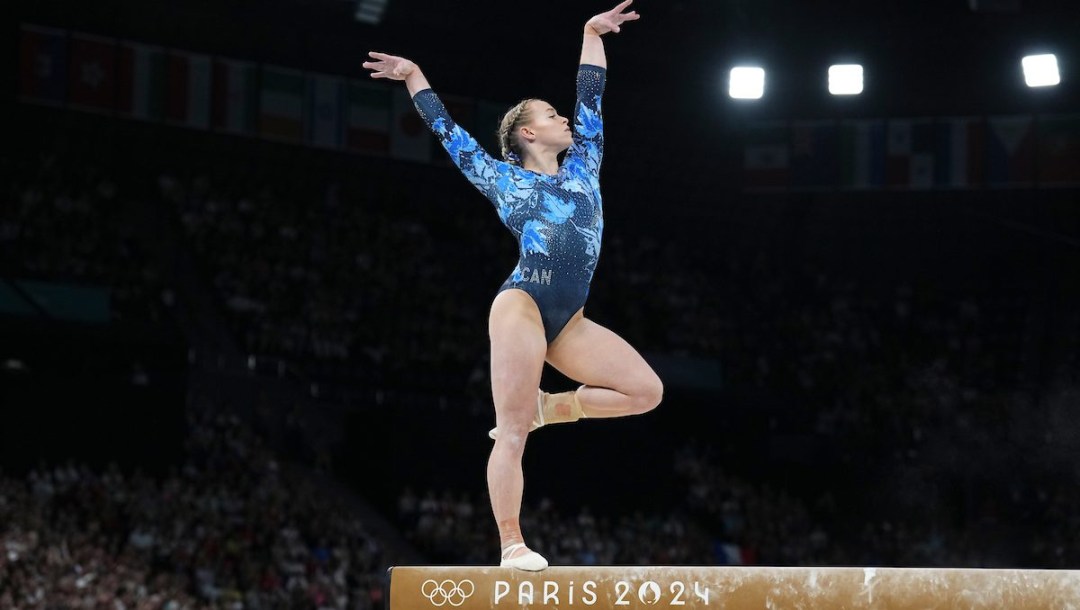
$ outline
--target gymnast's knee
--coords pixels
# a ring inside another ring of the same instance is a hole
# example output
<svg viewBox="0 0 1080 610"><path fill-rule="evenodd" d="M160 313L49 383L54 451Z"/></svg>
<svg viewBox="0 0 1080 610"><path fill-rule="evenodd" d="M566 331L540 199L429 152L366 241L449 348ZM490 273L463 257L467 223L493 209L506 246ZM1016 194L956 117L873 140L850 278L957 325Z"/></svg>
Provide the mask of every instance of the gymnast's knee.
<svg viewBox="0 0 1080 610"><path fill-rule="evenodd" d="M503 422L498 427L499 433L492 450L495 451L499 450L508 451L519 459L523 453L527 437L529 430L528 425L518 425L507 422Z"/></svg>
<svg viewBox="0 0 1080 610"><path fill-rule="evenodd" d="M634 394L635 410L640 413L644 413L654 409L662 402L664 388L661 380L654 374L652 379L642 385Z"/></svg>

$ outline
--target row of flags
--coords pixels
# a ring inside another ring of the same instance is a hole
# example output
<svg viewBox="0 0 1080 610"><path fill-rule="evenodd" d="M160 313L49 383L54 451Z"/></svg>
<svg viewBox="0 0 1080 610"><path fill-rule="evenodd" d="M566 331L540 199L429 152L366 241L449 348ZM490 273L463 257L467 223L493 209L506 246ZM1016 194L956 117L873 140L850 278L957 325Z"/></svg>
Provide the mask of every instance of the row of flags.
<svg viewBox="0 0 1080 610"><path fill-rule="evenodd" d="M208 131L447 166L451 162L419 117L403 84L318 73L21 23L19 53L19 100ZM744 136L744 186L749 191L913 189L963 189L993 187L1080 186L1080 115L1040 115L759 122L747 126ZM494 131L507 105L439 92L450 114L492 154L499 152Z"/></svg>
<svg viewBox="0 0 1080 610"><path fill-rule="evenodd" d="M747 191L908 189L912 190L1045 187L1080 186L1080 115L1028 115L1012 116L812 120L761 122L748 125L744 134L744 186Z"/></svg>
<svg viewBox="0 0 1080 610"><path fill-rule="evenodd" d="M74 109L131 119L328 149L391 157L397 159L443 165L451 163L417 113L403 84L311 72L29 24L20 24L18 99L24 102ZM490 151L497 152L495 130L506 105L439 93L452 116Z"/></svg>

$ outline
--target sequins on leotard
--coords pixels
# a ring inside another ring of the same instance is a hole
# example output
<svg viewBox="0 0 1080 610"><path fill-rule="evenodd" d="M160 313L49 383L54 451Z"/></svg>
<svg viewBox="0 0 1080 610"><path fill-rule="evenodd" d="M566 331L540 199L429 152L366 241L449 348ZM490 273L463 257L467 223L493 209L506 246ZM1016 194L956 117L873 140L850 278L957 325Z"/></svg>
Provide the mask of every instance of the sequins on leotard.
<svg viewBox="0 0 1080 610"><path fill-rule="evenodd" d="M493 203L501 220L518 241L520 257L516 267L500 289L519 288L531 295L540 309L548 342L552 342L573 314L584 305L599 257L603 227L602 205L599 184L599 171L603 150L603 130L601 100L606 78L606 68L582 63L577 73L577 99L574 116L573 142L555 176L537 173L494 158L484 150L471 135L454 122L433 89L420 90L413 98L416 109L466 178Z"/></svg>

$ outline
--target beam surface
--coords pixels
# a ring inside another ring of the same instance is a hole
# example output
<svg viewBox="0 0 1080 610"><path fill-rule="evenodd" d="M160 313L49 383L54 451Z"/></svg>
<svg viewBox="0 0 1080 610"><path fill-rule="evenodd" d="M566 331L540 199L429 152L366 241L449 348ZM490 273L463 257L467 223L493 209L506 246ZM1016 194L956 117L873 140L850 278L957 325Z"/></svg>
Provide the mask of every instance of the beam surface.
<svg viewBox="0 0 1080 610"><path fill-rule="evenodd" d="M484 610L502 608L536 608L605 610L670 608L684 610L865 610L1080 610L1080 571L1060 570L954 569L827 567L813 568L766 567L553 567L538 573L495 567L459 567L403 566L390 568L389 610L426 610L439 607L450 610Z"/></svg>

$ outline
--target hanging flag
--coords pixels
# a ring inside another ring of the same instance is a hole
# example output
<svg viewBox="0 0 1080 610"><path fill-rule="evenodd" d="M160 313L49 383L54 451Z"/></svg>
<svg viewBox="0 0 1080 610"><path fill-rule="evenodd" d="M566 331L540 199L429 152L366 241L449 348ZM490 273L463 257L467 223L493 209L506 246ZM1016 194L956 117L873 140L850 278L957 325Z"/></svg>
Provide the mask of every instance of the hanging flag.
<svg viewBox="0 0 1080 610"><path fill-rule="evenodd" d="M885 182L885 121L881 119L842 120L839 127L839 149L840 161L839 182L841 187L847 189L864 189L881 188Z"/></svg>
<svg viewBox="0 0 1080 610"><path fill-rule="evenodd" d="M275 66L263 65L260 98L259 131L262 137L267 139L287 142L302 143L304 136L304 108L306 84L305 74L300 71Z"/></svg>
<svg viewBox="0 0 1080 610"><path fill-rule="evenodd" d="M472 135L474 122L475 101L471 98L446 94L440 97L449 115L457 125ZM439 166L453 166L453 161L441 145L432 146L432 164Z"/></svg>
<svg viewBox="0 0 1080 610"><path fill-rule="evenodd" d="M68 105L73 108L97 112L112 112L114 108L115 90L116 41L113 39L72 32L70 46L71 50Z"/></svg>
<svg viewBox="0 0 1080 610"><path fill-rule="evenodd" d="M23 101L54 106L64 105L67 89L68 43L66 31L58 29L41 27L27 24L21 24L20 56L19 99Z"/></svg>
<svg viewBox="0 0 1080 610"><path fill-rule="evenodd" d="M373 83L356 80L349 80L347 86L345 148L351 151L384 155L389 153L389 134L391 110L391 88L381 83Z"/></svg>
<svg viewBox="0 0 1080 610"><path fill-rule="evenodd" d="M887 130L886 159L886 185L892 188L909 189L927 189L933 186L934 178L935 148L936 144L933 119L889 119Z"/></svg>
<svg viewBox="0 0 1080 610"><path fill-rule="evenodd" d="M164 113L166 58L164 50L159 47L124 41L118 47L117 69L116 110L118 115L140 120L156 122L162 120Z"/></svg>
<svg viewBox="0 0 1080 610"><path fill-rule="evenodd" d="M1038 152L1039 186L1071 186L1080 185L1080 115L1057 115L1038 118Z"/></svg>
<svg viewBox="0 0 1080 610"><path fill-rule="evenodd" d="M1035 176L1035 151L1036 147L1033 118L1029 116L1000 116L987 118L987 172L986 181L989 186L1029 186L1033 184Z"/></svg>
<svg viewBox="0 0 1080 610"><path fill-rule="evenodd" d="M775 191L785 189L789 186L789 129L787 123L782 121L767 121L753 124L746 131L744 145L744 188L749 191Z"/></svg>
<svg viewBox="0 0 1080 610"><path fill-rule="evenodd" d="M934 119L921 119L913 122L912 131L912 146L911 169L909 184L911 189L931 189L934 185L936 150L937 145Z"/></svg>
<svg viewBox="0 0 1080 610"><path fill-rule="evenodd" d="M422 162L427 163L431 161L432 144L434 136L418 113L407 90L401 87L392 90L392 104L390 150L391 156L396 159Z"/></svg>
<svg viewBox="0 0 1080 610"><path fill-rule="evenodd" d="M484 100L477 100L475 107L474 127L475 131L474 136L482 148L495 158L502 160L501 149L497 136L502 118L511 104L499 104Z"/></svg>
<svg viewBox="0 0 1080 610"><path fill-rule="evenodd" d="M934 160L934 184L941 188L965 189L983 186L985 176L985 128L982 119L975 117L948 117L939 119L935 125L937 143Z"/></svg>
<svg viewBox="0 0 1080 610"><path fill-rule="evenodd" d="M342 117L343 109L344 81L338 77L309 73L307 81L307 101L308 117L306 123L306 134L305 141L310 145L321 148L342 149L344 132Z"/></svg>
<svg viewBox="0 0 1080 610"><path fill-rule="evenodd" d="M811 120L809 121L793 121L791 125L790 165L791 169L791 186L796 189L817 190L835 188L838 183L838 126L834 120Z"/></svg>
<svg viewBox="0 0 1080 610"><path fill-rule="evenodd" d="M909 180L911 169L912 139L912 121L908 119L889 119L887 123L886 168L886 184L891 187L905 186Z"/></svg>
<svg viewBox="0 0 1080 610"><path fill-rule="evenodd" d="M253 136L256 131L256 111L258 103L257 90L257 66L253 63L222 58L214 58L213 63L211 110L211 123L213 130L220 132L241 135Z"/></svg>
<svg viewBox="0 0 1080 610"><path fill-rule="evenodd" d="M211 59L208 55L194 54L170 49L167 55L165 118L167 122L181 126L208 130L210 115L210 89L212 77Z"/></svg>

